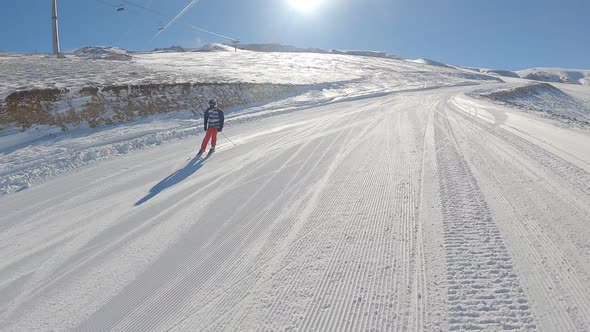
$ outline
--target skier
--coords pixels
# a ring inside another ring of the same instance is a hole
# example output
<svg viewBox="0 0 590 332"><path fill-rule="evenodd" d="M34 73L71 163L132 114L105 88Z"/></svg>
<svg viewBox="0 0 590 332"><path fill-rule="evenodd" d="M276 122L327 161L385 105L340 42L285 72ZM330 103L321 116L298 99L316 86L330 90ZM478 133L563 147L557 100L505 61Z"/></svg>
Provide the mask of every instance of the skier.
<svg viewBox="0 0 590 332"><path fill-rule="evenodd" d="M224 123L224 111L217 107L217 103L216 99L209 99L209 107L204 113L204 129L206 134L202 142L201 147L198 153L198 156L202 155L205 151L209 141L211 138L211 147L208 154L212 154L215 150L216 143L217 139L217 133L222 131Z"/></svg>

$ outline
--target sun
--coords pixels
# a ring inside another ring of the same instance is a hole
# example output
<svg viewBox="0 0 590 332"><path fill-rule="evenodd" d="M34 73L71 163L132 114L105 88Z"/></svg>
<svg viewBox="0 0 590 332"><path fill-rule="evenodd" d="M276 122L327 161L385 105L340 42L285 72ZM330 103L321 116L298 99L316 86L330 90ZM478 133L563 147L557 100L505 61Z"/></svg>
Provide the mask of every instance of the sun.
<svg viewBox="0 0 590 332"><path fill-rule="evenodd" d="M287 0L287 1L291 7L300 11L305 12L311 12L315 10L318 6L319 5L321 0Z"/></svg>

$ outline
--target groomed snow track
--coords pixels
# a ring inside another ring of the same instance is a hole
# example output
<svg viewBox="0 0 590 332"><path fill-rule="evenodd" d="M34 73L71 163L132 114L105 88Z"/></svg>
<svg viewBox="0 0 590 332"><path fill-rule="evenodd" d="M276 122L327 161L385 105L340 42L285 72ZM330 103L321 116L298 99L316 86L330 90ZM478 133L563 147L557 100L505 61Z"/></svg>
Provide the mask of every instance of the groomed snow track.
<svg viewBox="0 0 590 332"><path fill-rule="evenodd" d="M217 153L207 159L193 160L198 138L167 144L74 171L24 191L0 197L0 331L168 331L267 330L338 331L445 331L449 330L590 331L590 159L568 150L567 145L543 136L547 131L519 127L518 112L508 114L500 108L476 107L464 100L468 86L403 93L332 104L234 126L223 131L239 144L235 147L221 137ZM588 146L590 135L538 121L540 128L549 128L563 138L572 137Z"/></svg>

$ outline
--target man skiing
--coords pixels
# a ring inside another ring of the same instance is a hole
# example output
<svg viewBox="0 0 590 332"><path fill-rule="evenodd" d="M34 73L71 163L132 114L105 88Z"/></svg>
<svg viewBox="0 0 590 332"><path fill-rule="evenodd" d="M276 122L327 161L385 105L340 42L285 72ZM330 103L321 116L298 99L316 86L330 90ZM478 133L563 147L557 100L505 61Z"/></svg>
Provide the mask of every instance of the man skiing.
<svg viewBox="0 0 590 332"><path fill-rule="evenodd" d="M211 138L211 147L208 154L212 154L215 150L216 143L217 139L217 133L222 131L224 123L224 111L217 107L217 103L216 99L209 99L209 107L204 113L204 129L206 133L201 145L201 148L198 153L198 156L202 155L205 151L209 141Z"/></svg>

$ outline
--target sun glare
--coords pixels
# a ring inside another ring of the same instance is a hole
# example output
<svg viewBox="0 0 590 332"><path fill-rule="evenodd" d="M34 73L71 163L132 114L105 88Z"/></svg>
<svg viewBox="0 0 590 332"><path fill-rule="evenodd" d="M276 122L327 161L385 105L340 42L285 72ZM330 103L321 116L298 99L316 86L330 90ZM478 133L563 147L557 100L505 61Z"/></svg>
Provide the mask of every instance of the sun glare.
<svg viewBox="0 0 590 332"><path fill-rule="evenodd" d="M300 11L309 12L313 11L319 5L320 1L321 0L287 0L290 6Z"/></svg>

